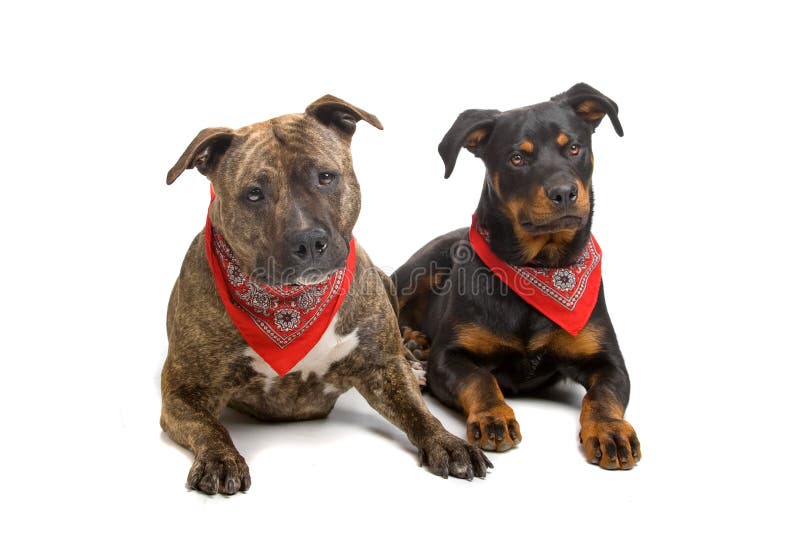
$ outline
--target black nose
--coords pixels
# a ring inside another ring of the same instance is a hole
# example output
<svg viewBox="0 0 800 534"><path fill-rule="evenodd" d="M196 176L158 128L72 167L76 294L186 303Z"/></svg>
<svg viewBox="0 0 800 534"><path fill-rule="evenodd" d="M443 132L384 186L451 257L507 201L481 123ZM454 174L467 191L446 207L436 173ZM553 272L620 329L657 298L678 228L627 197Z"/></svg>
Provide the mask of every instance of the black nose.
<svg viewBox="0 0 800 534"><path fill-rule="evenodd" d="M320 228L315 228L310 230L299 232L293 235L289 240L289 246L292 256L298 260L305 261L322 257L326 252L328 245L328 235L326 231Z"/></svg>
<svg viewBox="0 0 800 534"><path fill-rule="evenodd" d="M577 184L573 183L568 184L560 184L552 187L547 190L547 196L555 205L573 205L577 201L578 195L578 189Z"/></svg>

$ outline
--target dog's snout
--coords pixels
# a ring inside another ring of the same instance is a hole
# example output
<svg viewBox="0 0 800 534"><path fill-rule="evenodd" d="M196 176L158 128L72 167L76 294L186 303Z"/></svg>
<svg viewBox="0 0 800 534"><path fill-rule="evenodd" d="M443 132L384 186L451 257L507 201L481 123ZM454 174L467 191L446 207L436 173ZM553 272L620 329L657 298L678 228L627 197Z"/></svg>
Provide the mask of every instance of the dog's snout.
<svg viewBox="0 0 800 534"><path fill-rule="evenodd" d="M320 228L314 228L314 229L298 232L289 240L289 245L292 256L299 261L305 261L320 258L324 255L328 247L328 235L326 231Z"/></svg>
<svg viewBox="0 0 800 534"><path fill-rule="evenodd" d="M563 183L550 187L547 191L547 196L556 206L570 206L575 204L578 198L578 187L576 183L572 182L573 183Z"/></svg>

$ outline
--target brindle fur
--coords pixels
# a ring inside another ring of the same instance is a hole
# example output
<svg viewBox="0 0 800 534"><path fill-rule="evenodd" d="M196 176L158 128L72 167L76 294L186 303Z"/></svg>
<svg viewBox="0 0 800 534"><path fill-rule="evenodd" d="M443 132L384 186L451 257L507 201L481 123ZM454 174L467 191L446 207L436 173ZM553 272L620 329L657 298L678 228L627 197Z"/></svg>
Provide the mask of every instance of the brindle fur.
<svg viewBox="0 0 800 534"><path fill-rule="evenodd" d="M162 373L162 429L176 442L196 454L187 482L189 487L209 494L245 492L250 486L249 469L218 417L226 405L265 421L303 420L326 417L340 394L355 386L375 410L404 431L419 450L420 458L436 475L466 478L484 477L489 463L478 449L449 434L425 406L398 331L394 293L390 279L373 265L367 254L359 247L353 284L337 315L335 332L342 337L357 331L358 344L350 353L335 361L322 374L293 371L280 378L258 367L220 300L209 268L202 231L190 246L170 298L167 317L169 349ZM280 276L291 264L284 237L311 220L330 234L328 255L320 270L333 270L343 267L353 226L360 210L360 194L348 148L358 119L382 128L376 117L329 95L310 105L304 114L287 115L237 130L214 128L201 131L167 176L170 184L186 169L194 167L209 177L217 195L209 212L214 226L222 233L247 272L261 272L266 282L293 282ZM254 185L262 189L267 201L254 208L242 197ZM338 174L336 188L318 187L315 176L324 170ZM271 261L275 269L271 274L267 269Z"/></svg>
<svg viewBox="0 0 800 534"><path fill-rule="evenodd" d="M629 398L629 379L605 303L602 284L598 300L586 327L575 337L569 335L493 277L469 245L467 228L438 237L423 247L392 275L398 289L401 327L426 333L430 346L416 336L414 344L428 352L427 382L433 394L445 403L465 413L468 439L487 450L504 451L522 441L518 423L503 395L533 393L566 377L588 388L582 406L580 439L587 460L609 469L630 469L641 457L639 442L631 425L622 418ZM593 206L591 136L595 128L607 114L619 135L623 135L615 103L586 84L579 84L550 101L510 111L472 110L462 112L438 148L446 166L445 177L451 174L461 147L466 147L486 164L484 188L476 211L477 220L491 235L490 246L495 254L509 264L554 267L569 265L585 246L590 235Z"/></svg>

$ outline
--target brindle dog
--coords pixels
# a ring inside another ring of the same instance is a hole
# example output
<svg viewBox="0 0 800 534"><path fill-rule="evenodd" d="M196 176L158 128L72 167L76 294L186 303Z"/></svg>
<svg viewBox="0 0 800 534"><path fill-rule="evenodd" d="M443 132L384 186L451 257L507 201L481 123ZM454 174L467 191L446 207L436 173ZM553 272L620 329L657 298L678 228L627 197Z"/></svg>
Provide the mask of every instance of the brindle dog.
<svg viewBox="0 0 800 534"><path fill-rule="evenodd" d="M191 450L196 456L188 476L188 487L210 494L246 491L252 483L247 465L218 419L226 405L264 421L302 420L326 417L341 394L354 386L380 414L404 431L419 451L420 460L435 474L470 479L484 476L491 465L479 449L449 434L427 409L398 331L394 293L389 278L374 266L365 252L358 246L355 273L349 293L316 347L287 374L280 378L246 343L226 312L212 277L201 232L190 246L169 301L167 323L169 350L162 374L162 429L177 443ZM263 284L310 284L345 266L352 230L360 210L360 191L351 163L350 141L360 119L382 130L378 118L331 95L311 103L304 113L283 116L236 130L212 127L201 131L166 176L169 185L186 169L195 168L209 178L217 195L208 212L214 228L222 234L246 273L254 273Z"/></svg>
<svg viewBox="0 0 800 534"><path fill-rule="evenodd" d="M486 275L487 269L469 245L467 228L437 238L418 251L392 276L399 294L400 322L413 350L429 349L427 382L435 397L466 414L468 439L486 450L506 451L520 442L522 436L513 411L505 402L504 395L536 392L562 378L571 378L587 388L580 416L580 439L587 460L608 469L629 469L641 458L640 445L632 426L622 418L629 398L629 378L605 304L602 289L587 325L573 337L502 284L500 278ZM451 174L462 146L484 161L486 168L485 182L476 213L478 223L491 237L490 250L506 263L519 266L562 267L572 264L589 240L593 207L591 134L607 114L619 136L623 135L616 103L586 84L578 84L547 102L504 112L493 110L467 110L459 116L438 147L446 167L445 178Z"/></svg>

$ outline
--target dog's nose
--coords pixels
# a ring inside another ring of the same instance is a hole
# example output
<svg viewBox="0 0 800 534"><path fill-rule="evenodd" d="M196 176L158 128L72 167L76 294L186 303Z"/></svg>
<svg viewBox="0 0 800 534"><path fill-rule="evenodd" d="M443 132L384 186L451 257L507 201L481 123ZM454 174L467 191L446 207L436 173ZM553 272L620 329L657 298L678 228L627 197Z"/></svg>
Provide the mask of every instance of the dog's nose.
<svg viewBox="0 0 800 534"><path fill-rule="evenodd" d="M326 231L320 228L316 228L309 230L296 233L289 241L290 250L293 256L298 260L305 261L316 258L322 257L326 252L328 245L328 236Z"/></svg>
<svg viewBox="0 0 800 534"><path fill-rule="evenodd" d="M547 191L547 197L555 204L561 206L568 206L576 203L578 196L578 188L576 183L568 183L566 184L561 184L551 187Z"/></svg>

